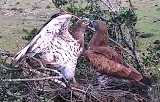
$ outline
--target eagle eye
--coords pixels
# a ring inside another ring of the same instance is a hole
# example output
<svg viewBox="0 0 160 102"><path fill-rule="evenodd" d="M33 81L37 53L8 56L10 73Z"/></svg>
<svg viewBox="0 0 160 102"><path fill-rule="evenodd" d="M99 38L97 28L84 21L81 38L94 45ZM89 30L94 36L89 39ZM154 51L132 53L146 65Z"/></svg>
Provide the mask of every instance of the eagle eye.
<svg viewBox="0 0 160 102"><path fill-rule="evenodd" d="M82 23L83 24L85 24L84 20Z"/></svg>

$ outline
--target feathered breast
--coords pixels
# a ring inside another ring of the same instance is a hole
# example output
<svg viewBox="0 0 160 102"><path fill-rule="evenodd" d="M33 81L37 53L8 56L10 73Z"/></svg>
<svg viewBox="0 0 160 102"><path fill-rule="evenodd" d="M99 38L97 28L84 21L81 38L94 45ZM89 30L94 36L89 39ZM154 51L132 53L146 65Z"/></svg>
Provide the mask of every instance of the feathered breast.
<svg viewBox="0 0 160 102"><path fill-rule="evenodd" d="M56 62L61 62L59 66L63 66L66 63L70 61L74 61L73 62L77 60L79 56L82 52L83 51L82 49L84 48L81 48L79 43L75 40L74 40L67 38L68 39L64 38L63 39L59 38L54 38L51 42L50 40L50 44L47 45L50 45L46 47L42 50L41 54L43 59L47 61L45 62L49 62L51 64L50 62L54 60L58 61Z"/></svg>

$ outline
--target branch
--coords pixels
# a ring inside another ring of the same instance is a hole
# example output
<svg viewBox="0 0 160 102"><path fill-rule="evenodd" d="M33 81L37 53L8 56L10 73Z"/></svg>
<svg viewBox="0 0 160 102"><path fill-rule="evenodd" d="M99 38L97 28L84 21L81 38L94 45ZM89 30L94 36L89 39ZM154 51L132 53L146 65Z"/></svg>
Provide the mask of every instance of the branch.
<svg viewBox="0 0 160 102"><path fill-rule="evenodd" d="M58 78L58 79L57 78L53 80L52 78L51 80L59 84L64 87L66 87L66 84L63 82L59 80L57 80L60 79L64 78L62 74L58 71L53 69L47 68L39 68L39 69L51 71L57 74L59 74L57 75L61 77L62 78ZM37 75L45 77L50 77L48 74L42 73L38 71L33 69L32 67L31 69L29 65L28 67L30 68L23 68L21 69L28 70L30 72L36 73Z"/></svg>
<svg viewBox="0 0 160 102"><path fill-rule="evenodd" d="M63 77L61 76L54 76L50 77L47 77L39 78L25 79L1 79L1 81L6 82L11 82L24 81L39 81L53 79L61 79Z"/></svg>
<svg viewBox="0 0 160 102"><path fill-rule="evenodd" d="M127 54L133 58L135 58L135 56L130 53L129 52L124 49L126 48L124 48L117 42L110 38L109 39L110 41L117 45L121 47L123 51L127 53Z"/></svg>
<svg viewBox="0 0 160 102"><path fill-rule="evenodd" d="M135 58L135 56L127 51L124 49L126 48L124 48L117 42L111 38L109 38L110 41L115 44L121 47L123 51L124 51L130 56L133 58ZM88 26L88 30L94 33L95 31L93 28L89 27ZM130 48L129 43L128 44L127 42L125 43L129 45L127 47L129 46Z"/></svg>
<svg viewBox="0 0 160 102"><path fill-rule="evenodd" d="M115 10L112 5L110 1L108 0L99 0L106 5L109 9L111 12L115 12ZM108 2L108 3L107 4L107 2Z"/></svg>

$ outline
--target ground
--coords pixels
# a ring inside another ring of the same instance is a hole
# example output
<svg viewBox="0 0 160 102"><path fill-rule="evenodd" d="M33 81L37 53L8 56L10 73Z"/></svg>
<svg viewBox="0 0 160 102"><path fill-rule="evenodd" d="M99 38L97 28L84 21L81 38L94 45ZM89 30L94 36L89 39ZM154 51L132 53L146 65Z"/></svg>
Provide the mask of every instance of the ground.
<svg viewBox="0 0 160 102"><path fill-rule="evenodd" d="M56 12L57 12L51 0L34 0L30 1L22 0L3 0L5 1L0 1L0 25L1 23L0 30L0 47L2 47L2 48L13 52L17 52L21 48L17 49L17 44L19 44L23 47L26 43L25 41L20 38L26 34L23 31L23 29L26 29L30 31L31 29L36 28L40 28L50 16ZM154 36L153 36L149 38L140 38L139 41L140 49L145 52L145 48L150 44L148 43L155 41L156 39L160 39L160 34L159 36L160 30L159 28L160 24L160 1L158 0L132 0L133 4L136 9L136 13L138 17L138 22L136 26L139 32L148 33L153 33ZM128 1L124 1L122 2L124 6L129 3L126 2Z"/></svg>
<svg viewBox="0 0 160 102"><path fill-rule="evenodd" d="M0 42L0 47L10 51L16 51L16 53L18 49L15 49L18 43L23 46L24 44L25 46L25 41L24 41L20 38L26 34L23 31L23 29L31 30L34 28L40 28L49 17L56 12L53 3L52 4L51 0L34 0L30 1L18 0L7 0L6 4L4 1L0 1L0 25L1 23L0 30L0 37L1 35Z"/></svg>

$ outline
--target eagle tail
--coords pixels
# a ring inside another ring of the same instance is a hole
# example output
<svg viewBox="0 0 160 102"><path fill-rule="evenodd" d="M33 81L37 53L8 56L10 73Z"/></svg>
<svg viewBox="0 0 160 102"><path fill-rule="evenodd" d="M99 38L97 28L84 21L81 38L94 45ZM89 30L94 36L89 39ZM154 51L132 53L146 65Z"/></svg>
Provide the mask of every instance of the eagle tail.
<svg viewBox="0 0 160 102"><path fill-rule="evenodd" d="M29 45L27 45L27 46L16 54L12 60L12 65L15 66L19 64L24 58L29 47Z"/></svg>
<svg viewBox="0 0 160 102"><path fill-rule="evenodd" d="M132 68L127 68L131 70L131 72L129 76L128 77L129 79L134 80L134 82L138 84L140 86L145 89L151 89L152 83L150 79L144 76L136 70Z"/></svg>
<svg viewBox="0 0 160 102"><path fill-rule="evenodd" d="M142 83L144 89L151 89L152 84L150 83L152 83L150 79L144 76L143 77L139 82Z"/></svg>

